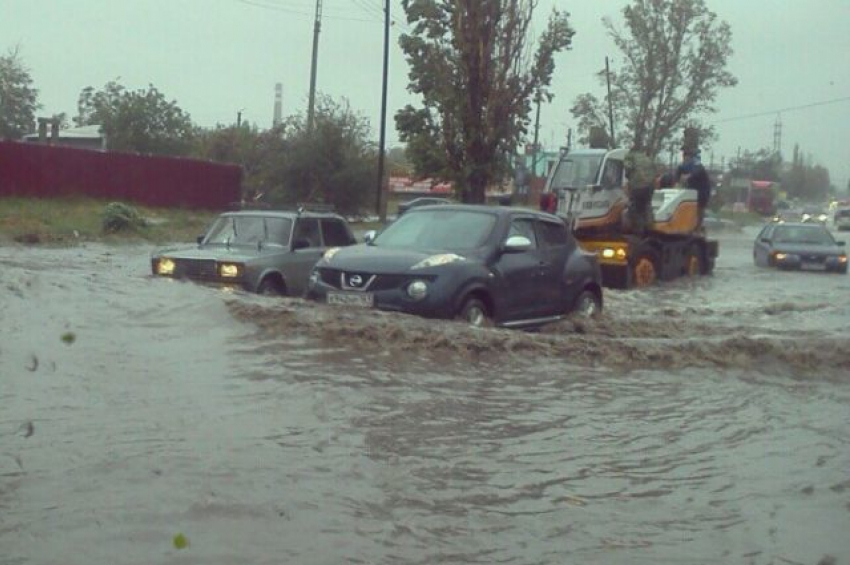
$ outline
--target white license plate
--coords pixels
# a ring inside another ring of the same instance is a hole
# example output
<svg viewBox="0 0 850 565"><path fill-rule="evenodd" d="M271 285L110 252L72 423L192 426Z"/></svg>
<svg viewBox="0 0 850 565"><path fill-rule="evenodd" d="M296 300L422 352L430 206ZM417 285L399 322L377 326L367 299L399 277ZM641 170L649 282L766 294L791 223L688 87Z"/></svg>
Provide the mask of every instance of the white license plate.
<svg viewBox="0 0 850 565"><path fill-rule="evenodd" d="M332 291L327 293L327 304L333 304L369 308L373 307L374 303L374 296L372 293L362 292L334 292Z"/></svg>
<svg viewBox="0 0 850 565"><path fill-rule="evenodd" d="M801 269L806 270L825 270L825 265L821 263L803 262L801 264Z"/></svg>

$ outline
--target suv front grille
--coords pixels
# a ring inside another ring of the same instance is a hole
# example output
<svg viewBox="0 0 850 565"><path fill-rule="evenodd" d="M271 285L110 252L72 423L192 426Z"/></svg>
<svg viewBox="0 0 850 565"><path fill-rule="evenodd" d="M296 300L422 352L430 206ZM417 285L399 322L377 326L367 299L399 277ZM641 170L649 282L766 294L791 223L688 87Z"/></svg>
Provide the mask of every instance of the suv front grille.
<svg viewBox="0 0 850 565"><path fill-rule="evenodd" d="M382 291L402 288L410 281L414 278L408 275L384 274L377 274L355 271L344 271L336 269L320 268L319 271L320 279L326 284L338 289L371 291ZM353 284L352 278L359 276L360 284ZM434 277L415 277L429 279Z"/></svg>

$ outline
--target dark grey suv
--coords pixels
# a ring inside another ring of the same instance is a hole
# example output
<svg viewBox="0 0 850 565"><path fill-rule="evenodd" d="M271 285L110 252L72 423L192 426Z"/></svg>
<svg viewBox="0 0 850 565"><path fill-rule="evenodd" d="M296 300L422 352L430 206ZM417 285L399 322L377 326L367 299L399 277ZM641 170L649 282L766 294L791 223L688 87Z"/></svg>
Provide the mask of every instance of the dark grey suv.
<svg viewBox="0 0 850 565"><path fill-rule="evenodd" d="M305 291L310 273L327 248L348 246L356 241L346 221L336 214L323 212L273 211L240 211L221 214L194 247L158 249L151 257L152 273L157 276L191 279L196 281L231 287L239 287L256 293L301 296Z"/></svg>
<svg viewBox="0 0 850 565"><path fill-rule="evenodd" d="M594 255L583 252L560 217L524 209L473 205L436 205L413 208L366 244L328 250L311 275L308 297L324 302L390 310L434 318L460 318L473 325L495 324L507 327L539 326L575 311L587 316L597 315L602 309L601 272Z"/></svg>

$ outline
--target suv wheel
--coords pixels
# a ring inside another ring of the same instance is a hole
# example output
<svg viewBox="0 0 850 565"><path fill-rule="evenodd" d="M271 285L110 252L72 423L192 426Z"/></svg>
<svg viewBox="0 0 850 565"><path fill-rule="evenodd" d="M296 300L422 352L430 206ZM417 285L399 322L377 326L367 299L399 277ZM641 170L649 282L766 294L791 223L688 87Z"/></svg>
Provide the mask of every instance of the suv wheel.
<svg viewBox="0 0 850 565"><path fill-rule="evenodd" d="M577 297L573 311L574 314L583 318L593 318L599 316L602 310L602 306L599 297L593 291L585 290Z"/></svg>
<svg viewBox="0 0 850 565"><path fill-rule="evenodd" d="M466 299L458 314L458 318L463 321L474 327L487 327L492 325L492 320L485 304L478 298L471 297Z"/></svg>

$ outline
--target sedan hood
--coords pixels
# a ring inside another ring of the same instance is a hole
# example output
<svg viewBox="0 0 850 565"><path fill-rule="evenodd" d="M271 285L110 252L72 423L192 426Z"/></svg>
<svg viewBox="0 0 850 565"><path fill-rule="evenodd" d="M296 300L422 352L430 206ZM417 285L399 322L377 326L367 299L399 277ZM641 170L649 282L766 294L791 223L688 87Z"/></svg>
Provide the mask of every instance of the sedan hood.
<svg viewBox="0 0 850 565"><path fill-rule="evenodd" d="M238 262L245 263L263 255L282 252L283 248L265 248L259 251L255 246L235 246L227 247L223 245L216 245L212 246L208 246L188 248L173 248L158 250L154 256L167 256L175 259L194 260L214 260L222 262Z"/></svg>
<svg viewBox="0 0 850 565"><path fill-rule="evenodd" d="M408 272L412 266L433 255L452 253L444 250L428 250L404 248L388 248L361 244L342 248L334 255L330 261L326 261L325 265L332 268L348 271L355 271L375 273L396 274Z"/></svg>
<svg viewBox="0 0 850 565"><path fill-rule="evenodd" d="M842 254L845 248L834 245L802 244L796 243L776 243L773 247L773 251L792 254Z"/></svg>

